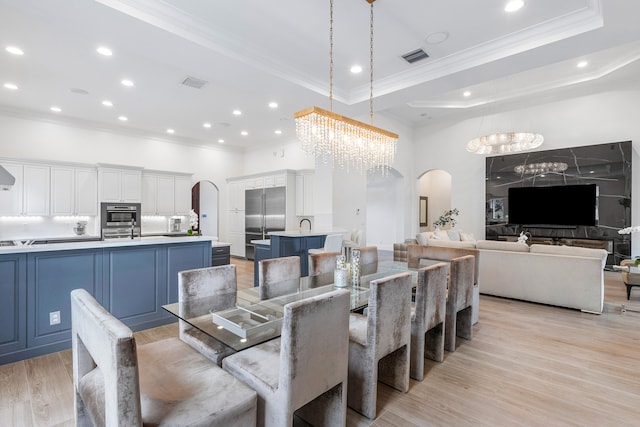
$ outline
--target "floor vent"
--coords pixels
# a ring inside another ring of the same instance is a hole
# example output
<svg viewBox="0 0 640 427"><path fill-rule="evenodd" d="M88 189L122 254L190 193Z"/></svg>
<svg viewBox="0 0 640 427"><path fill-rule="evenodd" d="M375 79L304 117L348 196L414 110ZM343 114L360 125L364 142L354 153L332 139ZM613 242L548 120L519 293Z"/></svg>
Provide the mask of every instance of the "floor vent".
<svg viewBox="0 0 640 427"><path fill-rule="evenodd" d="M188 76L182 81L182 84L191 87L198 89L201 89L207 82L203 80Z"/></svg>
<svg viewBox="0 0 640 427"><path fill-rule="evenodd" d="M421 49L417 49L417 50L412 51L403 55L402 54L402 58L406 60L407 62L412 63L428 58L429 56L426 52Z"/></svg>

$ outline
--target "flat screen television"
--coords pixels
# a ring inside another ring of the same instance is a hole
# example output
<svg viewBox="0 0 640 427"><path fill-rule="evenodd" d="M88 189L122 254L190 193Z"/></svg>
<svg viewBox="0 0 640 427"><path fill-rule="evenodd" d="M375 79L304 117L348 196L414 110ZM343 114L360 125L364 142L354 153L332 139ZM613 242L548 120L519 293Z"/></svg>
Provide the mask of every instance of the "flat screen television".
<svg viewBox="0 0 640 427"><path fill-rule="evenodd" d="M588 226L596 226L598 222L598 187L595 183L585 185L567 185L540 187L514 187L508 189L508 220L509 224L536 226L566 226L570 227L579 225Z"/></svg>

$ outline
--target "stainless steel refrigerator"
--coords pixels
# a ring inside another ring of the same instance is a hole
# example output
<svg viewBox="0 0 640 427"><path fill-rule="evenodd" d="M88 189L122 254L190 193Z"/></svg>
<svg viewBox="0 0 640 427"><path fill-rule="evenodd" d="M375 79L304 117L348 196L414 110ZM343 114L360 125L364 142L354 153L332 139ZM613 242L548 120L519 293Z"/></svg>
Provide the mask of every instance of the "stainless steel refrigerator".
<svg viewBox="0 0 640 427"><path fill-rule="evenodd" d="M286 197L286 187L272 187L272 188L245 190L245 240L246 248L245 255L247 259L254 260L255 245L250 242L253 240L262 240L270 238L267 233L273 231L281 231L285 230Z"/></svg>

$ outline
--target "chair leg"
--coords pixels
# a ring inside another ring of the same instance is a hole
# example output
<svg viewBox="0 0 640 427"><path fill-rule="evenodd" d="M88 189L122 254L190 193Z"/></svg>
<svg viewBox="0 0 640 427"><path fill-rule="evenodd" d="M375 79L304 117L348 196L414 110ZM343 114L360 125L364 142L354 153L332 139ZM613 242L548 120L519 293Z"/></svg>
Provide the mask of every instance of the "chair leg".
<svg viewBox="0 0 640 427"><path fill-rule="evenodd" d="M456 322L457 316L455 311L448 309L445 318L445 350L450 352L454 352L456 347Z"/></svg>
<svg viewBox="0 0 640 427"><path fill-rule="evenodd" d="M85 409L85 405L82 399L75 389L75 419L77 427L93 427L93 424Z"/></svg>
<svg viewBox="0 0 640 427"><path fill-rule="evenodd" d="M417 336L412 334L410 346L410 377L418 381L422 381L424 377L424 369L425 347L426 346L424 334L418 331Z"/></svg>
<svg viewBox="0 0 640 427"><path fill-rule="evenodd" d="M630 295L632 286L628 285L626 285L627 291L627 300L630 300Z"/></svg>
<svg viewBox="0 0 640 427"><path fill-rule="evenodd" d="M442 362L444 358L444 350L445 340L444 327L443 323L440 323L434 327L426 332L425 337L425 345L424 356L428 358L438 362Z"/></svg>
<svg viewBox="0 0 640 427"><path fill-rule="evenodd" d="M366 352L354 352L350 345L349 367L347 403L349 407L370 419L374 419L376 415L377 386L378 370L378 363L365 357ZM352 353L359 353L357 356Z"/></svg>

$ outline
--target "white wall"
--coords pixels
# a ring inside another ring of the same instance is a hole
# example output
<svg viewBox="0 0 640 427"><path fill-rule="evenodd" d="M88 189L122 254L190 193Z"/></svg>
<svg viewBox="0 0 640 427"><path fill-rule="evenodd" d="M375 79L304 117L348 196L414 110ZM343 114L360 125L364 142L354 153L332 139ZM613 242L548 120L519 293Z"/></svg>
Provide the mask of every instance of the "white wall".
<svg viewBox="0 0 640 427"><path fill-rule="evenodd" d="M442 215L444 211L452 209L451 200L451 176L448 172L441 170L431 170L424 174L419 180L420 196L428 196L428 217L428 227L420 227L420 231L434 230L433 223Z"/></svg>
<svg viewBox="0 0 640 427"><path fill-rule="evenodd" d="M596 94L533 106L463 121L449 125L425 126L415 130L415 141L414 166L418 176L431 169L443 169L452 175L452 195L451 206L460 209L458 228L470 231L480 238L484 237L485 183L485 156L468 153L465 148L468 140L479 135L475 134L481 127L480 122L493 123L494 129L483 129L483 133L502 131L498 126L508 123L515 129L533 126L534 130L544 135L545 141L540 150L545 150L633 140L633 182L638 183L640 128L638 113L640 109L640 89ZM640 225L640 186L634 184L632 188L632 225ZM640 247L634 234L632 254L638 255Z"/></svg>
<svg viewBox="0 0 640 427"><path fill-rule="evenodd" d="M95 130L68 124L46 122L41 120L0 114L0 127L2 134L0 141L0 157L55 161L67 161L94 164L103 163L138 166L150 169L193 173L192 183L202 180L209 180L216 184L221 191L220 204L220 213L225 212L227 204L226 191L226 177L240 175L243 168L244 157L242 152L211 148L197 147L175 143L168 140L162 140L116 132ZM220 230L227 230L226 215L220 214ZM223 241L225 236L219 236Z"/></svg>
<svg viewBox="0 0 640 427"><path fill-rule="evenodd" d="M276 145L263 148L247 150L244 154L243 171L233 176L241 176L267 172L276 170L291 169L295 170L304 169L314 169L315 165L315 159L307 154L302 150L299 142L294 135L285 139L281 145Z"/></svg>

